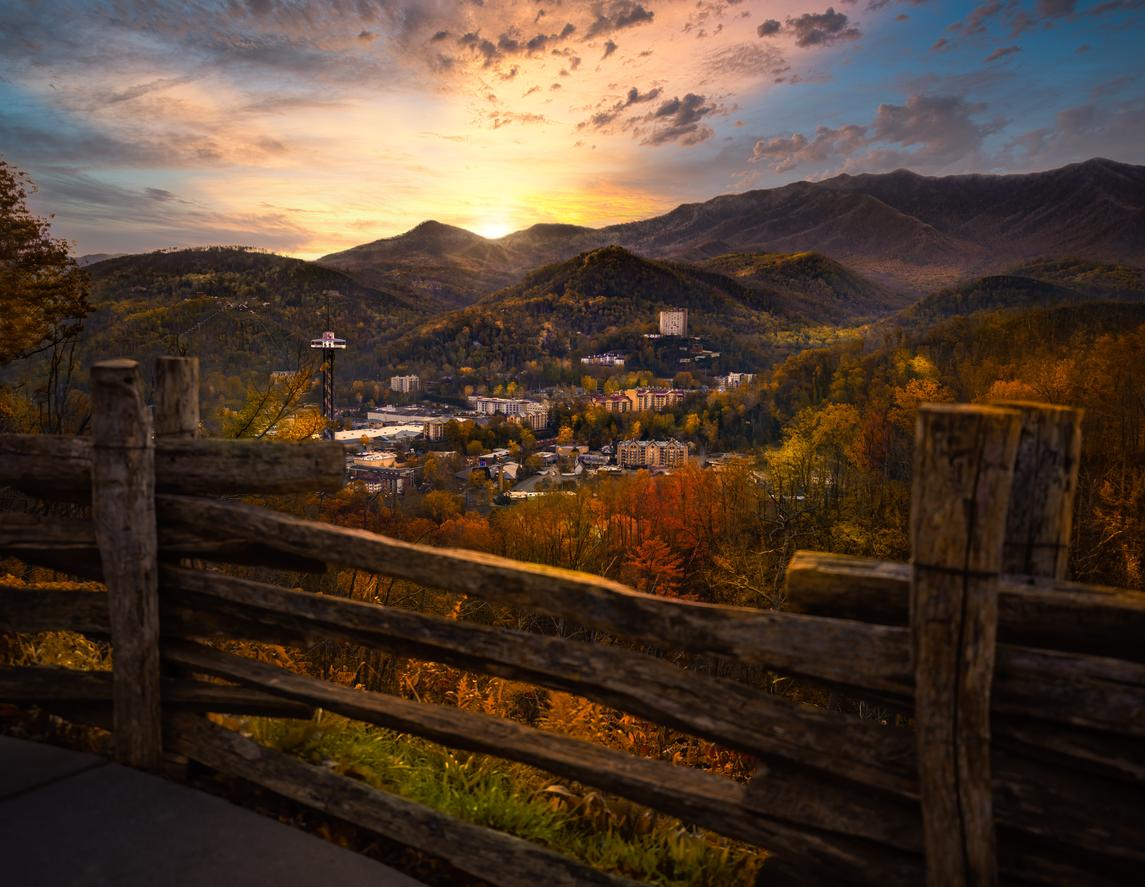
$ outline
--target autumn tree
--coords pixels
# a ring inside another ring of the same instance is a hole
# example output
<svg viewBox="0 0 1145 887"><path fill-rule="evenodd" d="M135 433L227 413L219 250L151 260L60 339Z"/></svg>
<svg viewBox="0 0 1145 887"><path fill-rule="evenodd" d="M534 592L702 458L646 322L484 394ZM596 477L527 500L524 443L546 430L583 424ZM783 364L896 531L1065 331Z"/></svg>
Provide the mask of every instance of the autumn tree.
<svg viewBox="0 0 1145 887"><path fill-rule="evenodd" d="M3 297L3 309L0 313L0 366L41 353L48 353L47 371L37 395L41 409L39 426L44 430L60 433L63 423L63 406L67 401L71 372L74 365L74 346L84 316L89 312L87 275L75 265L66 242L51 236L49 221L31 214L26 205L27 194L34 188L23 173L0 159L0 293Z"/></svg>
<svg viewBox="0 0 1145 887"><path fill-rule="evenodd" d="M656 536L650 536L630 551L624 565L624 575L638 590L667 597L677 596L682 583L684 574L682 558L673 552L668 544Z"/></svg>
<svg viewBox="0 0 1145 887"><path fill-rule="evenodd" d="M271 376L263 387L249 387L245 403L237 410L222 410L222 437L260 439L268 437L290 440L303 440L321 433L326 427L326 420L316 408L305 403L304 399L311 389L316 368L313 359L304 359L296 372Z"/></svg>
<svg viewBox="0 0 1145 887"><path fill-rule="evenodd" d="M0 365L45 351L73 337L78 331L81 320L91 310L87 300L88 276L75 265L67 242L51 237L49 220L34 216L26 207L26 197L32 187L23 173L0 159L0 293L4 293L4 310L0 317Z"/></svg>

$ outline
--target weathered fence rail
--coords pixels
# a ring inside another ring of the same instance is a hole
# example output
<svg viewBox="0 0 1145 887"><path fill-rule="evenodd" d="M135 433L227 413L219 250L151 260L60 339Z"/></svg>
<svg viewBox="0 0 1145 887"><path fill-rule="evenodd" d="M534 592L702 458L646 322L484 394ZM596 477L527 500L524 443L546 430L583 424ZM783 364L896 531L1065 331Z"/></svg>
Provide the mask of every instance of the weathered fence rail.
<svg viewBox="0 0 1145 887"><path fill-rule="evenodd" d="M91 503L95 520L0 515L0 553L106 583L108 592L44 590L0 585L0 627L17 633L70 629L113 641L112 674L38 668L0 669L0 700L42 706L112 726L118 759L151 768L166 749L432 853L493 883L621 883L549 851L454 819L263 748L202 718L205 711L301 718L320 708L459 748L505 757L620 795L717 833L768 848L775 879L883 884L1054 883L1120 883L1137 875L1145 861L1140 815L1145 797L1145 594L1063 581L1080 437L1078 411L1030 404L924 408L919 422L911 566L801 551L788 571L788 613L653 598L599 577L463 551L435 549L203 496L337 489L345 462L339 445L198 441L197 363L166 357L156 369L154 436L148 424L136 365L115 361L93 369L97 416L92 441L0 435L0 481L36 496ZM649 760L506 720L344 687L221 651L214 638L298 646L327 640L379 649L573 693L760 758L760 768L748 784L663 761ZM332 566L372 572L579 624L597 634L594 642L475 624L256 582L202 567L204 561L315 571ZM684 668L639 647L722 656L816 682L914 714L913 728L893 727L785 700L754 687Z"/></svg>

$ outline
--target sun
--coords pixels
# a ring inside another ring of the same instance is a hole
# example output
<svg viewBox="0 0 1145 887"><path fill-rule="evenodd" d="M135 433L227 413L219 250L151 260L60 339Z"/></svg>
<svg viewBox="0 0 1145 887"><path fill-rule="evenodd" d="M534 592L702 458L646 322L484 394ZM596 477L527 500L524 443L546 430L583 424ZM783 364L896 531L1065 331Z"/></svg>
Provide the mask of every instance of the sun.
<svg viewBox="0 0 1145 887"><path fill-rule="evenodd" d="M513 229L511 223L503 219L483 219L474 226L474 232L487 239L495 240L503 237L512 232Z"/></svg>

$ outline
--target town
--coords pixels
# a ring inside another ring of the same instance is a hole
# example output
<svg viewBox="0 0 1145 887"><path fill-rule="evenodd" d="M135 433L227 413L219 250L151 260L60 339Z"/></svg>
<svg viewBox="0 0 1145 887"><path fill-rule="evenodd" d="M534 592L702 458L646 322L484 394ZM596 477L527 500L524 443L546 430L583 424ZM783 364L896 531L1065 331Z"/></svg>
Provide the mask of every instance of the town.
<svg viewBox="0 0 1145 887"><path fill-rule="evenodd" d="M375 407L337 408L334 395L333 352L348 347L330 331L311 343L323 356L323 412L333 428L326 433L345 445L348 479L397 509L405 498L437 491L459 496L466 510L483 512L534 497L569 492L590 479L643 471L656 475L668 474L689 462L717 470L737 454L711 451L673 437L645 438L641 431L654 427L655 416L685 409L714 392L725 392L753 382L754 373L730 372L716 376L695 371L696 362L720 354L705 349L699 337L688 337L688 308L667 308L658 313L658 332L645 334L646 338L676 342L680 363L694 368L651 386L617 388L615 376L586 375L580 385L552 387L525 393L512 382L508 392L500 385L495 395L482 391L465 394L463 403L428 397L418 374L395 375L388 381L389 402ZM593 442L564 420L580 413L622 417L622 434ZM611 352L579 358L585 368L621 370L631 363L627 354Z"/></svg>

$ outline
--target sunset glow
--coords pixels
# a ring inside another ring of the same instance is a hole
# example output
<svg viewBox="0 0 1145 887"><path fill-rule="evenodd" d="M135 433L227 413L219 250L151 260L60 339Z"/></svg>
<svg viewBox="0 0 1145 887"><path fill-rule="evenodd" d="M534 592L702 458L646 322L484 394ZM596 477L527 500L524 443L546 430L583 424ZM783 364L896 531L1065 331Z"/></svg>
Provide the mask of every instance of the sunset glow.
<svg viewBox="0 0 1145 887"><path fill-rule="evenodd" d="M1096 155L1136 162L1144 139L1145 79L1132 77L1145 11L1133 3L1028 2L983 6L882 0L816 5L803 0L602 0L598 2L395 0L88 2L5 2L0 42L5 62L0 88L0 154L30 173L40 189L33 202L83 254L211 243L243 243L309 258L407 230L427 218L458 225L492 239L542 221L598 226L641 218L719 194L848 172L911 168L924 173L1038 170Z"/></svg>

